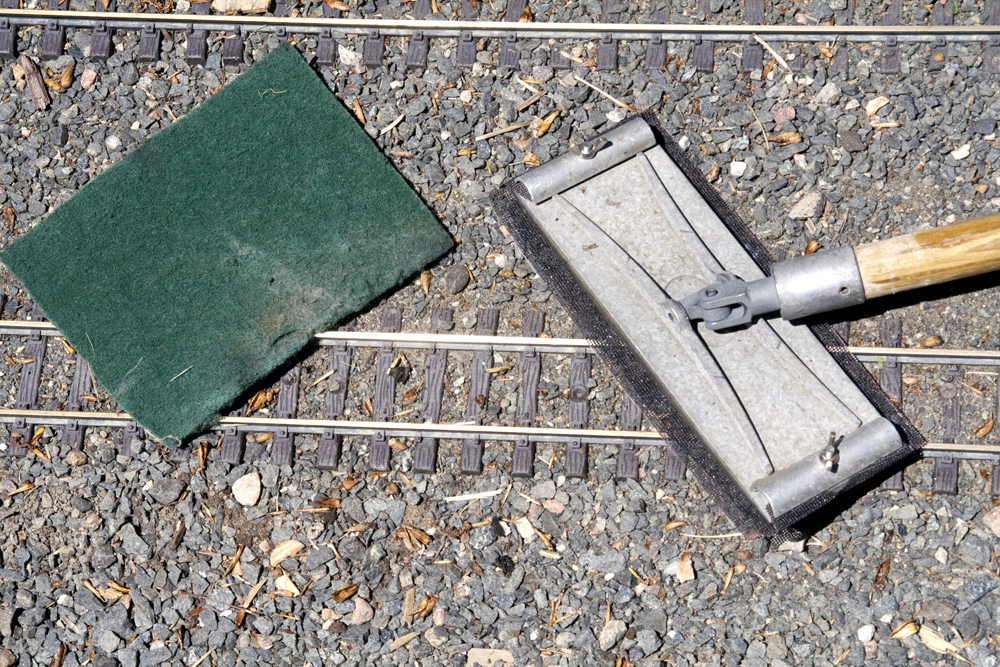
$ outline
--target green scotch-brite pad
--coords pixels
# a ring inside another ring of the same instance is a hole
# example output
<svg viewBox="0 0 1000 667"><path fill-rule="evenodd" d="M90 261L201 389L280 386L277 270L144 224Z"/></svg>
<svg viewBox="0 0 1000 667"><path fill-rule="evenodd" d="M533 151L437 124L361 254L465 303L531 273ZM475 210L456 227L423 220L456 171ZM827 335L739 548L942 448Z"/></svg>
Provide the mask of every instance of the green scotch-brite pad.
<svg viewBox="0 0 1000 667"><path fill-rule="evenodd" d="M154 435L173 445L213 424L221 410L301 349L315 333L356 312L449 250L453 243L448 233L293 47L286 45L271 53L192 112L145 142L68 200L0 256L73 347L89 362L96 378L128 413Z"/></svg>

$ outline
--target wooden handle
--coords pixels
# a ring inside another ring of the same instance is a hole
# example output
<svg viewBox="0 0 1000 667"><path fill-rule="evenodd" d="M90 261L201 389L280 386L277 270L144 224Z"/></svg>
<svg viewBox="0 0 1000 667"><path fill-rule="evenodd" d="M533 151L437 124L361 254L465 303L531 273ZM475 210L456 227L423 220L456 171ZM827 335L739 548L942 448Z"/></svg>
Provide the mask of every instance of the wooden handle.
<svg viewBox="0 0 1000 667"><path fill-rule="evenodd" d="M989 272L1000 269L1000 213L856 247L855 253L867 299Z"/></svg>

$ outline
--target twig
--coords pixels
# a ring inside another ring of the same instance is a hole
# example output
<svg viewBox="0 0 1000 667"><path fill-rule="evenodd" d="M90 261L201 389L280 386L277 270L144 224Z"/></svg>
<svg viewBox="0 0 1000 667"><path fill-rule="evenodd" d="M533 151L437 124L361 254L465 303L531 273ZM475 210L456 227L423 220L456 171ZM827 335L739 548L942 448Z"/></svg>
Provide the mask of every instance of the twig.
<svg viewBox="0 0 1000 667"><path fill-rule="evenodd" d="M313 387L320 383L334 374L337 371L330 370L312 383L310 386Z"/></svg>
<svg viewBox="0 0 1000 667"><path fill-rule="evenodd" d="M246 607L226 602L203 595L189 592L178 592L175 597L182 598L194 598L203 600L209 603L215 603L223 605L239 611L244 611L257 617L257 612L253 611Z"/></svg>
<svg viewBox="0 0 1000 667"><path fill-rule="evenodd" d="M516 81L521 84L524 88L533 93L537 95L543 92L539 89L529 84L523 79L519 78L515 78Z"/></svg>
<svg viewBox="0 0 1000 667"><path fill-rule="evenodd" d="M480 141L488 139L513 131L527 127L531 124L529 121L508 126L476 137L475 141Z"/></svg>
<svg viewBox="0 0 1000 667"><path fill-rule="evenodd" d="M717 535L707 535L683 533L681 535L692 538L701 539L724 539L738 537L742 537L743 534L740 532L735 532L731 533Z"/></svg>
<svg viewBox="0 0 1000 667"><path fill-rule="evenodd" d="M173 377L170 381L171 382L172 382L180 377L186 373L194 367L190 366L185 369Z"/></svg>
<svg viewBox="0 0 1000 667"><path fill-rule="evenodd" d="M785 60L768 44L762 39L758 35L754 34L753 37L761 46L769 52L782 67L784 67L787 72L791 74L792 70Z"/></svg>
<svg viewBox="0 0 1000 667"><path fill-rule="evenodd" d="M188 667L197 667L209 657L214 651L216 647L212 647L204 654Z"/></svg>
<svg viewBox="0 0 1000 667"><path fill-rule="evenodd" d="M398 124L402 122L405 117L405 112L397 117L393 122L380 131L379 136L382 136L392 131Z"/></svg>
<svg viewBox="0 0 1000 667"><path fill-rule="evenodd" d="M608 93L593 85L577 75L574 74L574 79L581 83L582 83L608 99L617 105L636 114L637 110L635 108L619 100Z"/></svg>
<svg viewBox="0 0 1000 667"><path fill-rule="evenodd" d="M463 495L446 497L442 498L446 502L463 502L486 498L487 498L502 494L501 490L497 489L497 490Z"/></svg>
<svg viewBox="0 0 1000 667"><path fill-rule="evenodd" d="M576 57L570 53L564 50L560 50L560 55L578 64L583 65L585 61L581 59Z"/></svg>
<svg viewBox="0 0 1000 667"><path fill-rule="evenodd" d="M542 98L545 94L545 91L540 90L534 94L523 102L517 107L517 111L520 112L526 109Z"/></svg>
<svg viewBox="0 0 1000 667"><path fill-rule="evenodd" d="M769 142L765 131L762 124L759 119L753 108L748 101L745 100L745 103L751 111L756 121L761 132L763 138L765 142L765 149L769 154Z"/></svg>

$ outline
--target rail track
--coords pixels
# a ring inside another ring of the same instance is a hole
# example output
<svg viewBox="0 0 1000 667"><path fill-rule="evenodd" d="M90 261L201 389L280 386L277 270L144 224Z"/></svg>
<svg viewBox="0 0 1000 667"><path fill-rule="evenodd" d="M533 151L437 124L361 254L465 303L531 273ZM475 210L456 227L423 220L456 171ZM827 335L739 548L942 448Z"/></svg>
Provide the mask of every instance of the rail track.
<svg viewBox="0 0 1000 667"><path fill-rule="evenodd" d="M197 441L216 438L225 462L241 463L247 436L270 442L272 463L289 464L296 449L296 436L310 436L310 444L299 448L321 469L337 469L345 442L361 451L367 448L367 466L374 470L389 470L393 449L410 449L413 471L430 473L440 469L438 450L441 441L461 443L452 463L463 473L481 473L487 441L509 453L514 476L532 476L537 461L536 444L553 445L550 463L558 458L567 476L586 477L589 447L617 446L616 475L622 479L639 477L639 448L651 447L663 452L655 464L668 479L684 479L685 465L658 433L642 428L641 410L618 390L612 427L596 428L589 422L593 393L599 388L592 372L598 364L587 340L545 337L543 313L532 309L524 313L521 336L497 336L498 310L480 309L475 336L441 333L452 325L452 309L435 308L429 333L401 332L402 314L397 308L384 308L381 331L328 331L316 335L314 354L322 360L319 379L304 378L299 365L287 371L275 387L263 411L254 416L243 405ZM133 437L144 435L130 416L106 404L101 411L89 410L95 392L87 364L76 355L72 381L41 403L38 388L46 381L46 352L74 355L56 329L36 309L33 320L0 320L0 352L19 376L14 405L0 407L0 420L12 434L7 453L20 457L37 448L44 427L62 430L48 439L64 452L84 447L86 429L111 429L122 434L117 442L121 454L130 455ZM993 368L1000 366L1000 351L900 348L901 322L888 317L881 322L882 346L850 347L851 352L877 372L882 387L894 401L904 402L904 367L923 376L920 382L937 390L941 403L943 441L929 443L923 454L935 461L933 493L954 494L958 492L958 464L962 459L992 463L992 493L1000 496L1000 444L995 435L972 442L955 442L962 429L963 394L985 394L962 380L967 370L991 379L992 404L1000 408ZM299 396L327 380L319 414L301 415ZM501 412L493 383L497 379L516 380L517 401ZM563 399L545 408L538 401L555 387ZM902 472L885 482L886 488L902 490ZM446 423L440 417L449 409L465 417ZM345 417L346 406L354 406L364 419Z"/></svg>
<svg viewBox="0 0 1000 667"><path fill-rule="evenodd" d="M457 39L456 65L471 68L487 39L499 40L497 66L513 70L518 68L521 46L527 40L552 40L549 49L553 68L570 68L572 56L564 49L571 40L598 40L594 66L599 70L618 70L620 41L645 42L645 66L654 71L664 67L670 42L694 42L692 61L698 71L712 71L715 65L714 52L716 42L745 42L740 67L746 72L763 69L765 48L791 70L801 69L805 59L804 44L829 43L833 48L829 64L833 71L846 72L849 66L848 43L878 44L881 48L881 69L889 74L900 72L900 44L931 42L933 67L947 60L949 43L974 42L985 44L984 65L993 72L1000 71L1000 0L985 0L976 16L960 15L951 0L934 0L926 24L903 25L903 0L891 0L880 15L880 25L856 25L853 0L828 21L765 23L765 0L745 0L740 19L727 24L711 13L708 1L702 0L697 16L678 14L674 23L671 8L651 2L651 10L633 22L619 22L621 5L614 0L604 0L599 22L531 21L527 0L510 0L495 19L482 16L489 12L470 0L461 0L448 7L456 20L437 19L445 14L430 0L415 0L406 18L383 17L376 3L364 6L370 11L365 17L343 16L343 3L315 3L303 16L282 0L277 1L269 15L212 15L209 3L191 4L193 14L117 11L117 0L95 0L95 11L71 11L68 0L46 0L45 9L19 8L21 0L0 0L0 57L12 57L17 50L18 30L43 25L41 56L48 59L63 55L67 28L93 30L88 57L100 61L112 55L114 31L140 31L138 60L159 60L162 30L187 33L186 59L193 65L206 65L208 38L212 32L223 34L223 63L242 62L244 41L249 33L272 33L281 38L293 35L317 35L317 64L334 64L338 38L364 36L363 61L368 68L381 66L387 53L387 37L405 37L407 68L426 68L430 38ZM778 43L782 54L763 41Z"/></svg>
<svg viewBox="0 0 1000 667"><path fill-rule="evenodd" d="M409 6L409 18L388 18L374 12L361 19L319 2L298 17L280 0L266 16L210 15L209 3L191 4L193 14L117 11L116 1L95 0L95 11L70 11L68 2L45 0L46 9L19 9L21 0L0 0L0 57L16 55L23 32L41 26L41 57L56 58L66 51L66 30L92 30L88 58L105 60L113 53L115 31L138 31L138 60L159 60L163 30L187 34L186 59L193 66L206 64L210 36L221 42L223 63L242 62L245 41L254 33L315 36L317 65L334 64L339 39L362 36L364 66L381 67L391 49L403 49L409 69L426 68L430 38L453 40L455 65L471 68L481 50L496 52L496 66L516 72L524 45L547 48L553 69L571 67L573 56L566 50L576 42L597 42L593 60L585 63L599 70L614 71L620 66L620 41L645 44L644 67L661 70L672 42L692 45L690 63L699 71L713 72L717 45L742 42L741 71L762 70L765 48L792 70L800 70L809 55L803 45L825 43L823 60L832 73L848 73L851 42L877 46L883 73L899 73L902 44L929 44L929 55L918 51L932 69L948 61L950 44L982 42L984 71L1000 72L1000 0L984 0L978 15L956 14L952 2L935 1L923 25L904 25L902 0L890 0L879 25L856 25L853 0L825 24L765 23L765 0L744 0L741 16L729 24L712 14L704 0L697 15L681 15L652 3L653 10L631 22L619 22L615 1L604 0L600 20L592 23L520 21L528 2L509 0L500 15L466 0L447 6L457 20L440 20L430 0L418 0ZM625 399L618 402L614 429L590 427L588 394L594 352L583 339L541 337L541 320L531 336L496 336L496 313L482 312L479 322L493 323L470 337L438 332L399 334L398 313L378 332L331 331L317 335L316 345L329 350L329 367L344 389L327 393L318 417L297 415L301 380L297 368L285 374L267 417L246 415L246 405L215 427L225 461L239 463L247 435L269 435L272 461L285 464L292 460L296 436L319 436L315 452L305 449L321 469L338 467L344 438L368 438L368 466L387 470L396 438L412 439L413 468L429 473L438 468L438 441L459 441L458 468L467 473L481 472L485 441L512 442L511 464L514 475L531 475L537 442L564 446L566 474L585 476L589 446L618 446L617 476L637 477L639 447L661 448L665 476L683 479L684 465L657 433L641 430L641 412ZM903 368L934 368L934 388L940 396L943 438L926 446L925 456L935 458L934 492L957 493L959 460L978 459L993 463L992 492L1000 496L1000 441L995 434L972 442L954 442L960 436L966 370L1000 367L1000 351L900 348L900 321L885 319L882 324L882 346L850 348L864 362L870 364L891 399L904 402ZM48 322L0 320L0 345L6 351L25 348L16 363L19 380L15 403L0 409L0 422L11 425L10 454L26 455L40 427L57 428L62 451L82 447L86 429L121 429L120 451L128 455L133 436L143 434L133 420L112 405L98 412L86 397L92 385L86 365L79 357L66 396L53 407L40 405L38 389L45 376L45 350L60 333ZM409 412L410 423L397 419L395 377L386 372L401 351L425 351L422 409ZM518 397L506 420L488 411L494 354L517 355ZM348 376L361 351L373 350L371 415L366 420L344 418ZM463 392L465 420L440 423L448 351L473 357ZM537 391L542 357L565 361L563 415L544 415L539 427ZM885 482L889 488L902 489L901 474ZM993 412L1000 415L1000 399L993 398Z"/></svg>

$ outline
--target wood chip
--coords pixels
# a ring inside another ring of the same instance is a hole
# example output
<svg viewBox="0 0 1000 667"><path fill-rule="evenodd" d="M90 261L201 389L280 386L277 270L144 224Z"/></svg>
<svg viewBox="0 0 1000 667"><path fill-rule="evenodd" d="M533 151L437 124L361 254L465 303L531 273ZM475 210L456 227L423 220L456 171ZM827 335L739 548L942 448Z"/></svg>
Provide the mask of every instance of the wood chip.
<svg viewBox="0 0 1000 667"><path fill-rule="evenodd" d="M365 523L358 523L360 524L355 524L348 528L344 532L345 534L356 533L364 532L370 529L369 525Z"/></svg>
<svg viewBox="0 0 1000 667"><path fill-rule="evenodd" d="M816 253L821 247L820 242L815 239L811 239L808 243L805 250L805 255Z"/></svg>
<svg viewBox="0 0 1000 667"><path fill-rule="evenodd" d="M390 650L394 651L406 645L420 634L419 632L410 632L395 639L390 645Z"/></svg>
<svg viewBox="0 0 1000 667"><path fill-rule="evenodd" d="M412 616L414 620L418 620L431 614L437 602L437 597L432 595L426 595L420 602L415 609Z"/></svg>
<svg viewBox="0 0 1000 667"><path fill-rule="evenodd" d="M261 589L265 583L266 579L261 579L250 591L244 599L242 607L248 610L254 599Z"/></svg>
<svg viewBox="0 0 1000 667"><path fill-rule="evenodd" d="M19 62L23 70L28 89L34 108L35 112L44 110L48 107L51 101L42 76L40 72L34 63L25 53L20 56Z"/></svg>
<svg viewBox="0 0 1000 667"><path fill-rule="evenodd" d="M270 389L266 389L257 392L248 402L247 406L246 415L248 417L265 406L273 399L274 392Z"/></svg>
<svg viewBox="0 0 1000 667"><path fill-rule="evenodd" d="M524 9L518 19L518 22L533 22L534 18L529 6L526 3Z"/></svg>
<svg viewBox="0 0 1000 667"><path fill-rule="evenodd" d="M357 98L352 99L352 104L355 115L360 123L363 125L367 125L367 121L364 114L363 110Z"/></svg>
<svg viewBox="0 0 1000 667"><path fill-rule="evenodd" d="M425 270L421 272L420 277L420 284L426 296L429 294L429 289L432 275L430 271Z"/></svg>
<svg viewBox="0 0 1000 667"><path fill-rule="evenodd" d="M778 146L782 146L795 144L803 142L800 133L789 131L780 133L769 138L770 142L774 143Z"/></svg>
<svg viewBox="0 0 1000 667"><path fill-rule="evenodd" d="M991 414L987 422L975 430L975 436L978 438L982 438L989 434L993 430L994 424L994 416Z"/></svg>
<svg viewBox="0 0 1000 667"><path fill-rule="evenodd" d="M876 573L876 576L872 584L868 598L869 607L874 602L874 597L884 586L891 568L891 558L886 558L880 565Z"/></svg>
<svg viewBox="0 0 1000 667"><path fill-rule="evenodd" d="M350 584L334 591L333 596L334 600L338 603L344 602L354 596L359 589L359 584Z"/></svg>
<svg viewBox="0 0 1000 667"><path fill-rule="evenodd" d="M302 594L293 582L288 574L285 574L275 579L275 584L278 590L283 592L288 593L292 596L298 597Z"/></svg>
<svg viewBox="0 0 1000 667"><path fill-rule="evenodd" d="M917 349L933 348L941 346L944 342L941 336L937 335L932 335L919 342L916 346Z"/></svg>
<svg viewBox="0 0 1000 667"><path fill-rule="evenodd" d="M667 523L664 528L664 531L667 532L680 527L689 525L688 522L680 520L675 520Z"/></svg>
<svg viewBox="0 0 1000 667"><path fill-rule="evenodd" d="M556 109L549 114L544 119L536 117L532 120L530 126L530 133L533 138L540 138L547 132L560 113L560 109Z"/></svg>
<svg viewBox="0 0 1000 667"><path fill-rule="evenodd" d="M274 567L283 561L294 556L304 548L304 544L296 540L286 540L275 546L269 553L270 566Z"/></svg>
<svg viewBox="0 0 1000 667"><path fill-rule="evenodd" d="M60 644L57 650L50 663L50 667L61 667L65 659L67 653L67 649L64 644Z"/></svg>
<svg viewBox="0 0 1000 667"><path fill-rule="evenodd" d="M514 660L513 654L509 650L503 649L473 648L467 652L467 658L466 667L500 667L503 665L513 664Z"/></svg>
<svg viewBox="0 0 1000 667"><path fill-rule="evenodd" d="M958 659L970 665L974 664L966 658L958 653L959 647L946 640L937 632L925 625L920 627L919 632L919 637L922 643L933 651L944 654L949 654Z"/></svg>
<svg viewBox="0 0 1000 667"><path fill-rule="evenodd" d="M415 598L415 591L412 587L407 589L406 593L404 595L404 601L403 620L407 625L411 625L413 621L413 615L416 603Z"/></svg>
<svg viewBox="0 0 1000 667"><path fill-rule="evenodd" d="M733 577L735 571L734 567L731 566L724 579L724 584L722 589L719 595L724 595L727 591Z"/></svg>

